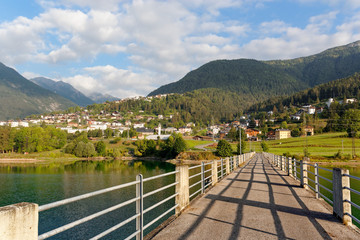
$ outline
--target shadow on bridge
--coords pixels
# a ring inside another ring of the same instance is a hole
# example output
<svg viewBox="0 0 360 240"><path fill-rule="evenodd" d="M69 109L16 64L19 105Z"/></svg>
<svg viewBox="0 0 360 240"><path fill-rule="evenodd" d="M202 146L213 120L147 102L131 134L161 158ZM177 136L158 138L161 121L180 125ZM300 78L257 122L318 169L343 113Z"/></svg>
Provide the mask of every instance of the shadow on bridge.
<svg viewBox="0 0 360 240"><path fill-rule="evenodd" d="M331 214L310 210L301 199L294 189L300 186L289 183L281 173L262 158L258 153L256 156L243 167L235 172L235 177L226 179L229 183L217 194L207 194L204 198L211 200L200 214L188 213L196 217L196 221L191 224L191 226L177 239L187 239L193 234L205 219L225 224L232 225L231 233L228 239L235 239L239 238L242 230L246 229L276 237L279 239L293 239L286 236L279 213L286 213L292 215L303 216L311 223L319 234L324 239L332 239L325 230L319 223L318 220L337 221ZM245 206L249 206L269 210L271 214L276 233L267 231L261 229L261 221L258 228L250 227L242 223L245 217L244 210ZM219 218L212 217L208 216L211 209L219 202L235 203L237 206L235 218L230 221L225 221ZM300 208L296 207L282 205L275 202L275 194L287 196L292 196L295 201L299 204ZM258 201L248 199L251 191L268 192L268 202ZM223 194L232 188L245 188L242 198L225 196ZM255 184L266 184L269 190L256 189L252 186ZM278 192L274 191L273 186L289 189L290 193ZM254 180L255 175L264 175L267 181ZM233 186L237 182L248 182L246 187ZM249 179L239 179L241 175L245 176L247 174L251 175ZM277 183L276 180L282 180Z"/></svg>

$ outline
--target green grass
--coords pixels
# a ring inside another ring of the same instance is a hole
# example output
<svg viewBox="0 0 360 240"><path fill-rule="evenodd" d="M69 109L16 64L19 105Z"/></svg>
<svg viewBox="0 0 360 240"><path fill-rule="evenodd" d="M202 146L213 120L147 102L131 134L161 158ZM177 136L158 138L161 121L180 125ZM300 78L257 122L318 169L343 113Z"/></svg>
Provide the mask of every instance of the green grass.
<svg viewBox="0 0 360 240"><path fill-rule="evenodd" d="M195 150L200 150L196 148L196 146L210 143L214 143L212 141L208 141L194 140L185 140L185 141L187 145L188 149Z"/></svg>
<svg viewBox="0 0 360 240"><path fill-rule="evenodd" d="M269 148L269 153L280 154L287 153L288 151L291 155L295 155L304 156L304 150L308 145L308 150L310 154L310 158L317 159L333 159L334 155L340 150L345 155L352 156L352 138L348 138L346 133L327 133L325 134L317 135L313 136L292 138L272 141L267 141ZM360 139L356 138L355 141L355 149L357 154L360 155ZM251 144L256 147L256 151L260 151L260 142ZM342 141L343 143L343 152L342 149ZM249 149L249 143L247 147Z"/></svg>

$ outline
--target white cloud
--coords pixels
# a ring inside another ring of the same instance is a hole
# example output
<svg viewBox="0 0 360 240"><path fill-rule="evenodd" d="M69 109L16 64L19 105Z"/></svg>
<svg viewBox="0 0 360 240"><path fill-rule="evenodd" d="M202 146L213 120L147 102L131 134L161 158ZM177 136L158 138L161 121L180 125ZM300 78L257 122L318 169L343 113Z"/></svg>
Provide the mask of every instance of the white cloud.
<svg viewBox="0 0 360 240"><path fill-rule="evenodd" d="M105 66L101 66L89 67L83 69L83 73L76 75L72 77L62 78L61 80L68 83L72 84L73 86L86 94L95 92L106 93L122 98L141 95L146 95L155 87L151 85L154 81L150 73L135 73L128 70L120 69L110 65Z"/></svg>
<svg viewBox="0 0 360 240"><path fill-rule="evenodd" d="M29 72L23 72L21 75L26 78L29 79L35 78L37 77L41 77L41 75L37 73Z"/></svg>
<svg viewBox="0 0 360 240"><path fill-rule="evenodd" d="M260 29L271 29L270 31L281 34L277 37L266 37L262 39L255 39L244 45L241 50L245 57L253 57L257 59L262 59L266 60L275 59L285 59L306 56L314 54L335 46L343 45L360 39L360 17L356 16L339 26L335 26L336 32L334 33L328 33L329 29L334 28L334 20L338 12L334 11L326 14L311 17L309 20L309 24L304 28L294 27L280 21L265 22L260 25Z"/></svg>

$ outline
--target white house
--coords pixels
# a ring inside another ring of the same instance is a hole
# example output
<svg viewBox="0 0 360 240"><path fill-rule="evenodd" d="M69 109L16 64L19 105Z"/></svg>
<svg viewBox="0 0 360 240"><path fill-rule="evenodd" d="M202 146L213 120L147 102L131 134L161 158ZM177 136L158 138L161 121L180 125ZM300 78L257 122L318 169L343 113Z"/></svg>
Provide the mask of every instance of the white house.
<svg viewBox="0 0 360 240"><path fill-rule="evenodd" d="M331 104L332 103L334 102L334 99L333 98L329 98L327 102L326 101L326 105L328 106L329 109Z"/></svg>
<svg viewBox="0 0 360 240"><path fill-rule="evenodd" d="M137 124L133 124L133 126L135 129L140 128L145 128L145 124L143 123L135 123Z"/></svg>
<svg viewBox="0 0 360 240"><path fill-rule="evenodd" d="M101 130L105 130L109 127L105 124L100 124L102 125L90 125L88 129L91 130L95 130L100 129Z"/></svg>

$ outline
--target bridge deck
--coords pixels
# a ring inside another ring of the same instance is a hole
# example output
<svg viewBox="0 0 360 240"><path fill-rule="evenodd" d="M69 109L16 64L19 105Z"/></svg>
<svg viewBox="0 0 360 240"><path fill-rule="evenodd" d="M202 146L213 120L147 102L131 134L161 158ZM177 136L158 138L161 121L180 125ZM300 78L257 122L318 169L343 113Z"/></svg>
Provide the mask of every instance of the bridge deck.
<svg viewBox="0 0 360 240"><path fill-rule="evenodd" d="M160 232L152 239L282 239L360 239L360 233L344 225L332 215L332 211L324 201L315 199L313 193L300 187L298 182L284 173L270 165L268 161L261 154L257 154L243 167L230 174L202 197L196 201L179 217Z"/></svg>

